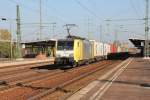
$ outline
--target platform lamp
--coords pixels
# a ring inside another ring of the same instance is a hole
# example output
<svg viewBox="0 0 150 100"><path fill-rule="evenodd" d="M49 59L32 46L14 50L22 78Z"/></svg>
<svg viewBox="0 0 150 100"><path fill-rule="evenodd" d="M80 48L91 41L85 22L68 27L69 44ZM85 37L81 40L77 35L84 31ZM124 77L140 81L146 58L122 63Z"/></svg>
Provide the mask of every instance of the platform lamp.
<svg viewBox="0 0 150 100"><path fill-rule="evenodd" d="M9 29L10 28L9 30L10 34L10 57L12 61L13 56L12 55L13 51L12 53L12 27L11 20L9 20L6 18L1 18L2 21L9 21L10 25Z"/></svg>

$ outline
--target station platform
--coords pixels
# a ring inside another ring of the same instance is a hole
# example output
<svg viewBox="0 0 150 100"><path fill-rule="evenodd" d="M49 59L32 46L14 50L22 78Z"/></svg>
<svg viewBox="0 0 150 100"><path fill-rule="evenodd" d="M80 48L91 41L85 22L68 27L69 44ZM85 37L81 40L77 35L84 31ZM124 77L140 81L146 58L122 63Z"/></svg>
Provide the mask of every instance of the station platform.
<svg viewBox="0 0 150 100"><path fill-rule="evenodd" d="M130 58L120 64L110 71L108 72L103 76L99 78L93 82L89 84L84 88L77 92L67 99L68 100L150 100L150 60L145 60L141 58Z"/></svg>
<svg viewBox="0 0 150 100"><path fill-rule="evenodd" d="M29 58L16 60L8 61L1 61L0 64L0 68L4 67L15 66L19 66L29 64L34 64L43 63L52 64L53 61L54 63L54 59L52 56L51 58L41 59L31 58L27 59Z"/></svg>

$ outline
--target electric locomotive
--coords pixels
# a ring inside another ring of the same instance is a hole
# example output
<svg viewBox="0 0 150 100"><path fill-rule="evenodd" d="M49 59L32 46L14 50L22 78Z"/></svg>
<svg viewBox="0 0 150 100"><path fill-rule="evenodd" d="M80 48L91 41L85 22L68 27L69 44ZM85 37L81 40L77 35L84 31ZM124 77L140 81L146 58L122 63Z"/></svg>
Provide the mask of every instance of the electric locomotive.
<svg viewBox="0 0 150 100"><path fill-rule="evenodd" d="M80 37L74 36L69 36L65 39L58 39L56 43L56 55L55 62L53 63L58 64L69 64L73 66L73 67L77 66L81 64L87 63L91 61L92 61L93 58L92 53L92 45L90 41Z"/></svg>

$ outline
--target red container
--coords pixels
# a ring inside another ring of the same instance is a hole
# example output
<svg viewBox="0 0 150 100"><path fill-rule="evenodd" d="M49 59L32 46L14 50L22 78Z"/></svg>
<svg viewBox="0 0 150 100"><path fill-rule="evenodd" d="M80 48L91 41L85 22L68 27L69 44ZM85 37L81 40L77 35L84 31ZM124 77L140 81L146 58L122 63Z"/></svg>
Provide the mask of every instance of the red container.
<svg viewBox="0 0 150 100"><path fill-rule="evenodd" d="M111 53L116 53L117 52L117 48L115 44L111 44Z"/></svg>

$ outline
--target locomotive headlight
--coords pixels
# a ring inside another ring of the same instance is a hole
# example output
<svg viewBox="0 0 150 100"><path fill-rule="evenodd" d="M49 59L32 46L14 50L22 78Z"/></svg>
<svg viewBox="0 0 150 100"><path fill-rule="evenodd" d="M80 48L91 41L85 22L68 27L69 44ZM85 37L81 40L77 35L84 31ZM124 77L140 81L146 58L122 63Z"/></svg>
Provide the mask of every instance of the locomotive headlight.
<svg viewBox="0 0 150 100"><path fill-rule="evenodd" d="M69 54L69 57L73 57L73 54Z"/></svg>

